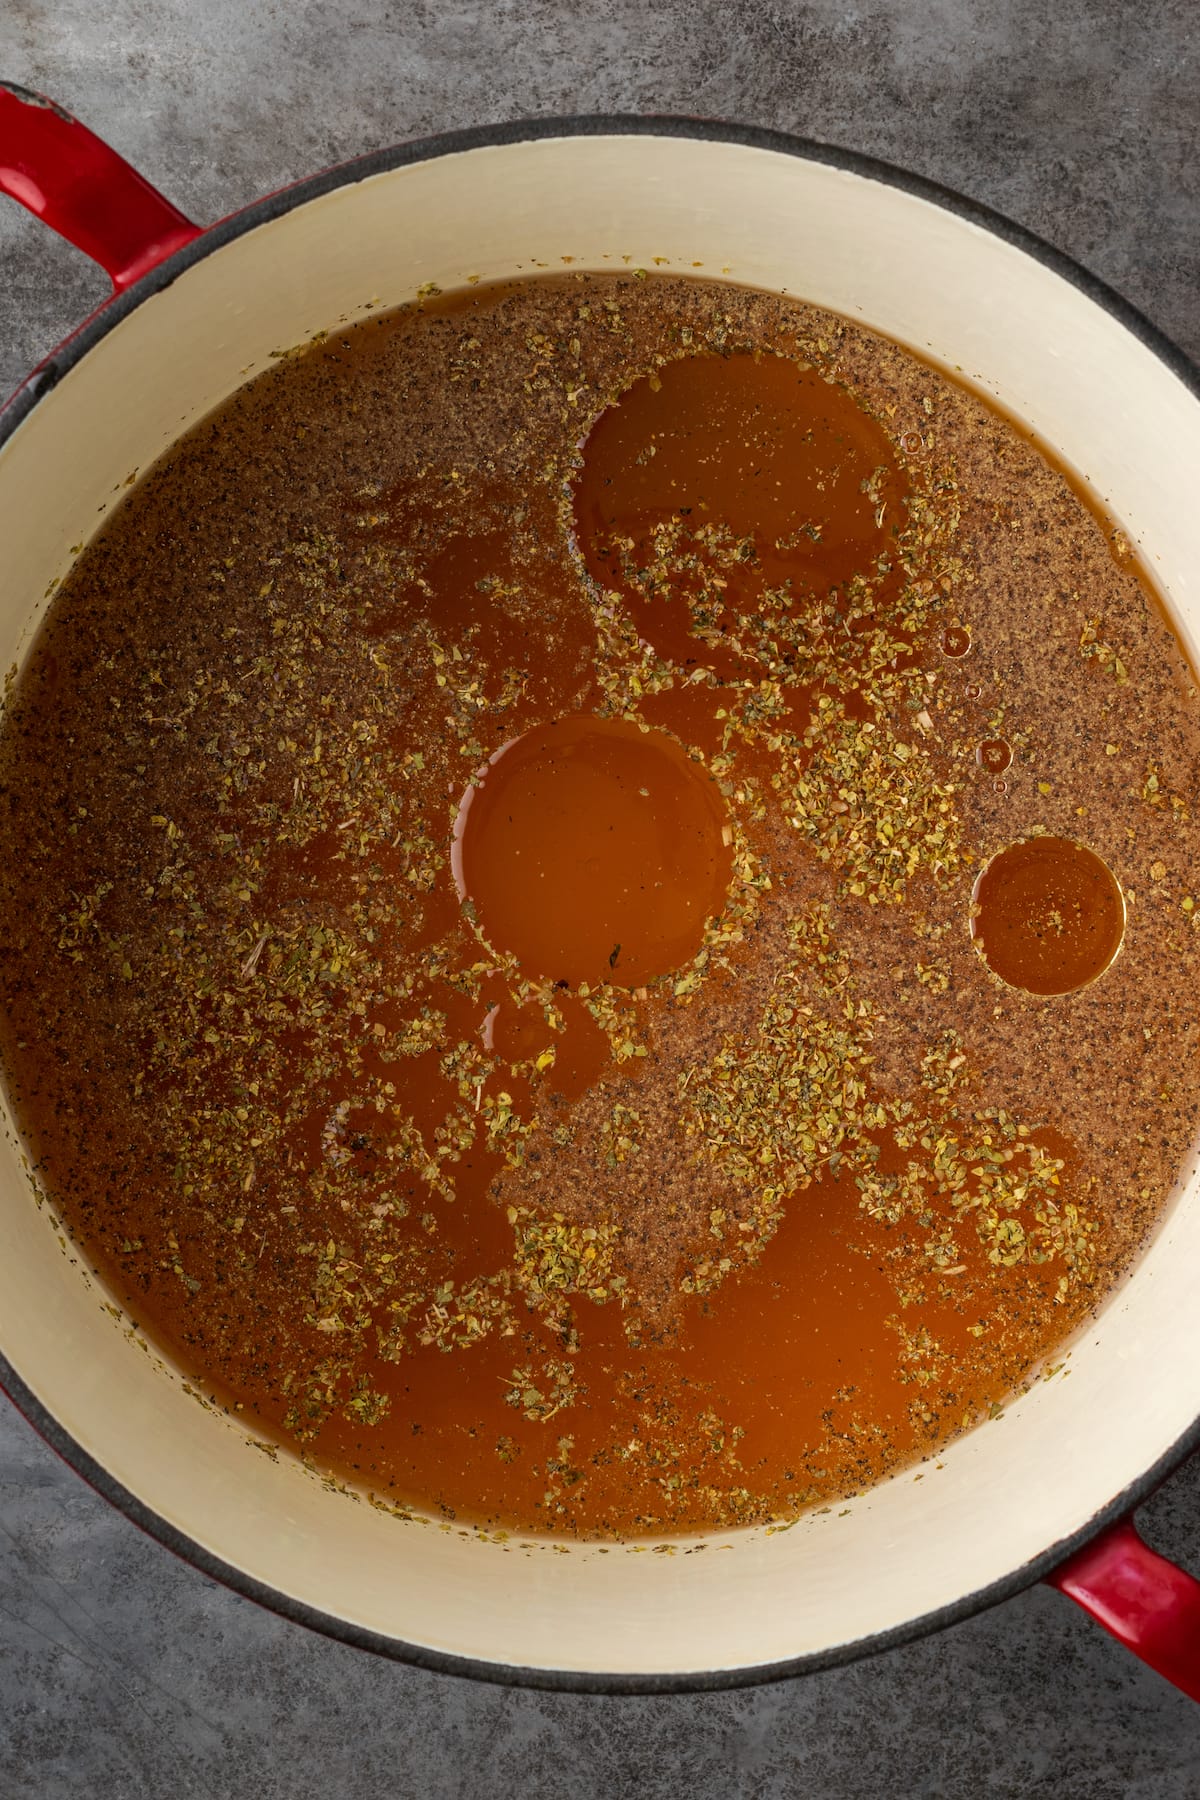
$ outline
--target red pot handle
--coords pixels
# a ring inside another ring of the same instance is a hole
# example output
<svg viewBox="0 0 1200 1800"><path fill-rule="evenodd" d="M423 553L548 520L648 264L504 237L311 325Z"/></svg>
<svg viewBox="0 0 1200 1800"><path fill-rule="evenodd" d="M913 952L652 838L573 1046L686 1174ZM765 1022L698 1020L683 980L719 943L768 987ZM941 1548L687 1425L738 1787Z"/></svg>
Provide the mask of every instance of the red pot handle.
<svg viewBox="0 0 1200 1800"><path fill-rule="evenodd" d="M21 203L107 270L116 292L121 292L167 256L199 235L201 228L188 220L112 149L57 104L24 88L0 81L0 191Z"/></svg>
<svg viewBox="0 0 1200 1800"><path fill-rule="evenodd" d="M1126 1518L1109 1527L1046 1578L1141 1659L1195 1700L1200 1700L1200 1582L1147 1546L1130 1519Z"/></svg>

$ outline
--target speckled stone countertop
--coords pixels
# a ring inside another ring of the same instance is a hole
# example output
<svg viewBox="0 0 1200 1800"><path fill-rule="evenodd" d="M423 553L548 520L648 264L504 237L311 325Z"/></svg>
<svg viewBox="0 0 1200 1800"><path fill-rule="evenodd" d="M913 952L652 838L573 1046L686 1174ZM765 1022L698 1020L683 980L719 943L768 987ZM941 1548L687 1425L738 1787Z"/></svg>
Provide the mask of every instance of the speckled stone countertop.
<svg viewBox="0 0 1200 1800"><path fill-rule="evenodd" d="M1046 1589L1034 1589L952 1630L849 1668L728 1695L610 1699L509 1691L389 1665L268 1615L177 1562L82 1485L0 1398L0 1800L242 1800L336 1800L343 1795L599 1800L783 1800L973 1800L982 1795L1087 1800L1192 1800L1200 1791L1200 1711ZM210 0L111 0L107 6L10 0L0 12L0 75L50 93L95 127L194 218L211 219L326 164L412 135L515 116L570 111L675 111L752 121L881 155L999 208L1108 280L1194 357L1200 356L1200 57L1189 0L1069 0L1049 11L1030 0L998 0L988 9L943 1L621 0L599 9L571 0L463 0L456 5ZM0 201L0 389L8 391L107 291L98 271L9 203ZM1200 1571L1200 1459L1178 1472L1139 1515L1154 1545Z"/></svg>

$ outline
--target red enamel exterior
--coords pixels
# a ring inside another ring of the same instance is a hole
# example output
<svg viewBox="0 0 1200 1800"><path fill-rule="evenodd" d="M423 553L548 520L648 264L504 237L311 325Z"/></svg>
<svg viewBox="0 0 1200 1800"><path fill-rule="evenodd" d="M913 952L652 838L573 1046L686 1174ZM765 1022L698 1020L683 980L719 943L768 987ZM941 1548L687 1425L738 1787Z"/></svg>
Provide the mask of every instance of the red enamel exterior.
<svg viewBox="0 0 1200 1800"><path fill-rule="evenodd" d="M105 143L56 104L29 91L0 82L0 191L22 204L103 267L119 293L171 253L200 234L200 228L186 218Z"/></svg>
<svg viewBox="0 0 1200 1800"><path fill-rule="evenodd" d="M107 270L117 294L202 233L105 143L55 103L28 90L0 81L0 191L26 207ZM1200 1582L1146 1546L1129 1517L1108 1527L1044 1580L1077 1603L1125 1646L1191 1697L1200 1701Z"/></svg>
<svg viewBox="0 0 1200 1800"><path fill-rule="evenodd" d="M1195 1700L1200 1700L1200 1582L1147 1546L1128 1517L1113 1524L1047 1578L1048 1583L1070 1597L1125 1646Z"/></svg>

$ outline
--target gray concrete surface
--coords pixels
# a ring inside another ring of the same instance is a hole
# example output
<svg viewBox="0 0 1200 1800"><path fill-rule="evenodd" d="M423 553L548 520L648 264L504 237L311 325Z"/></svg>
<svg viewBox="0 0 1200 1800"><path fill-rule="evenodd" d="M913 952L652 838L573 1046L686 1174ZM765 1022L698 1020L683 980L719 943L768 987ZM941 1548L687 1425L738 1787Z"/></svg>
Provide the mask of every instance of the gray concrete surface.
<svg viewBox="0 0 1200 1800"><path fill-rule="evenodd" d="M735 1695L617 1700L503 1691L389 1665L313 1636L218 1588L148 1541L86 1488L0 1399L0 1800L314 1800L356 1795L509 1800L726 1800L942 1800L1053 1795L1058 1800L1191 1800L1200 1795L1200 1711L1130 1658L1053 1593L1037 1589L949 1632L851 1668ZM1200 158L1196 140L1200 82L1191 0L1064 0L1048 9L1037 0L861 0L857 5L781 0L558 0L266 0L1 0L0 74L47 91L89 121L197 220L211 219L282 183L359 151L441 128L528 114L578 110L687 111L760 122L883 155L1001 208L1110 281L1195 356L1200 354ZM6 390L103 295L104 283L86 262L7 202L0 202L0 388ZM1200 1571L1200 1462L1180 1471L1142 1513L1155 1544Z"/></svg>

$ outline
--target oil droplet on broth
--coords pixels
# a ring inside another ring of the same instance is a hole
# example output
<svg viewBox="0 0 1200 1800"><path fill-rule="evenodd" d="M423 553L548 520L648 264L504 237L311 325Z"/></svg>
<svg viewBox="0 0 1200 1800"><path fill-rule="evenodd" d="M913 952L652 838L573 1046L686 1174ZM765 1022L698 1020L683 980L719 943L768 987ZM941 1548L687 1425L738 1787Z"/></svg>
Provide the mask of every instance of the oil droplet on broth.
<svg viewBox="0 0 1200 1800"><path fill-rule="evenodd" d="M1020 840L991 858L974 884L971 929L975 946L990 969L1010 986L1040 995L1066 994L1082 987L1107 970L1120 948L1125 928L1125 902L1118 883L1102 859L1085 847L1062 837L1049 836Z"/></svg>
<svg viewBox="0 0 1200 1800"><path fill-rule="evenodd" d="M547 1022L540 999L520 1003L507 994L489 1004L477 1030L485 1050L498 1056L512 1069L553 1051L553 1061L545 1078L548 1090L566 1100L576 1099L594 1085L611 1060L609 1041L582 1001L566 992L554 994L554 1025Z"/></svg>
<svg viewBox="0 0 1200 1800"><path fill-rule="evenodd" d="M956 625L947 628L943 635L942 650L947 657L957 659L966 656L970 650L972 641L969 630L962 626Z"/></svg>
<svg viewBox="0 0 1200 1800"><path fill-rule="evenodd" d="M620 590L635 606L639 632L661 653L685 664L702 660L720 671L732 650L692 635L687 603L701 601L717 635L731 629L738 608L764 589L784 587L831 598L855 576L875 570L880 582L900 580L898 561L889 553L893 534L906 524L908 488L887 432L843 389L791 358L736 353L686 355L633 384L600 418L584 445L583 467L574 487L574 513L581 555L589 573L604 590ZM664 550L682 558L691 572L663 587L640 580Z"/></svg>
<svg viewBox="0 0 1200 1800"><path fill-rule="evenodd" d="M1001 775L1012 763L1012 748L1004 739L995 739L982 742L977 748L977 759L982 768L994 775Z"/></svg>
<svg viewBox="0 0 1200 1800"><path fill-rule="evenodd" d="M608 982L633 989L690 961L702 944L705 923L722 908L733 865L725 805L715 781L669 735L618 720L575 715L534 729L498 750L466 791L455 822L451 864L461 900L473 903L478 924L496 949L514 954L526 973L569 984Z"/></svg>

